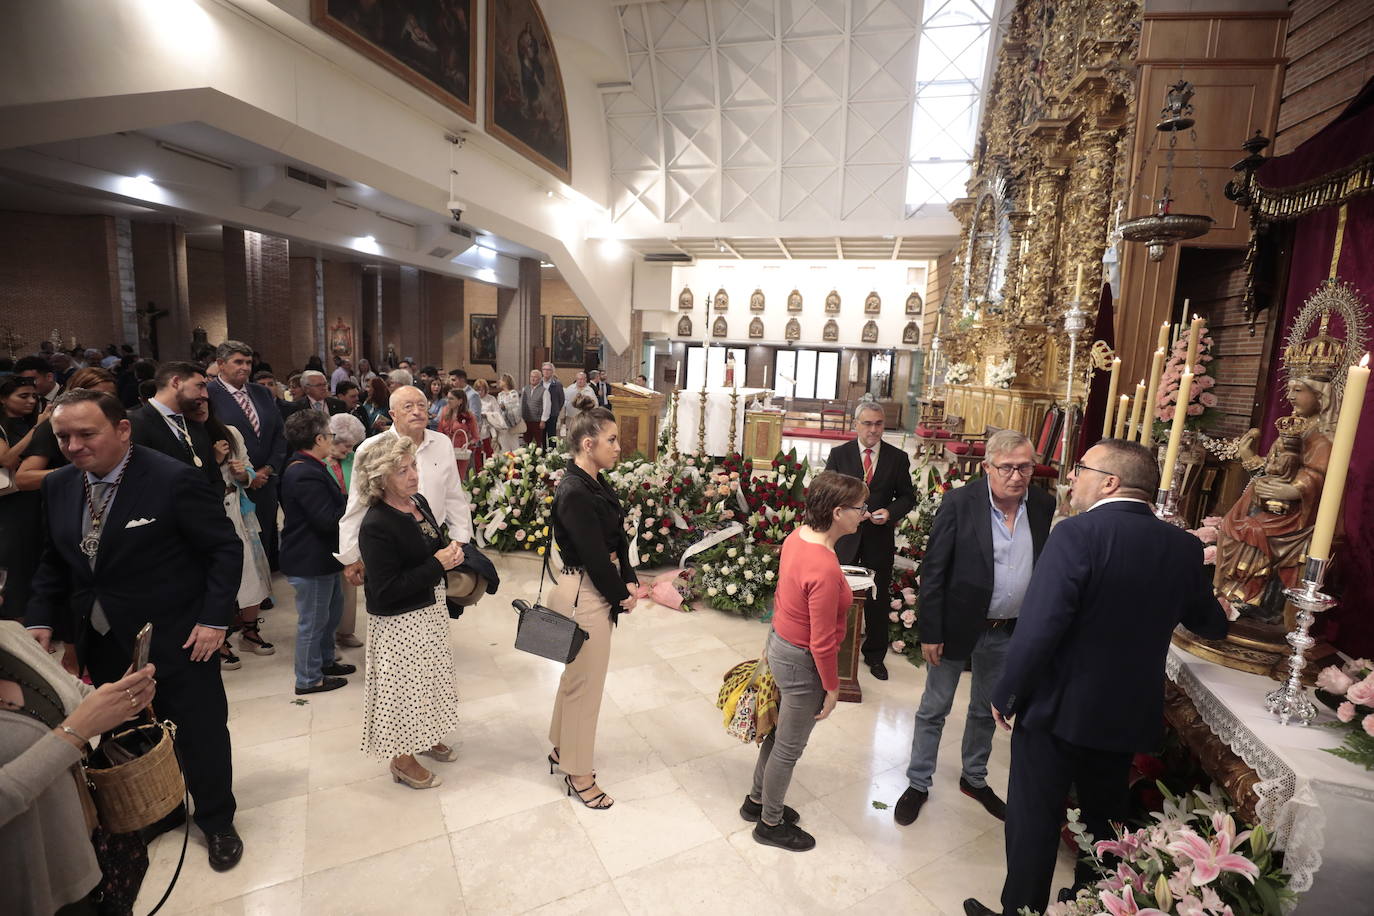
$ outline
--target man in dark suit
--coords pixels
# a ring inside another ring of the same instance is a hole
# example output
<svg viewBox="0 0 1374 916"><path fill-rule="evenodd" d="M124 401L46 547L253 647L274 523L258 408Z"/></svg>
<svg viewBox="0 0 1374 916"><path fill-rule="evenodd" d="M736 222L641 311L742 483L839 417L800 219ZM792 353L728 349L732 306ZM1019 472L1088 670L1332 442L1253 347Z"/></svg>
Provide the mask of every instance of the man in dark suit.
<svg viewBox="0 0 1374 916"><path fill-rule="evenodd" d="M296 409L307 409L319 411L329 415L346 412L347 408L341 399L329 395L328 381L323 373L315 370L306 370L301 375L301 383L305 396L300 401Z"/></svg>
<svg viewBox="0 0 1374 916"><path fill-rule="evenodd" d="M334 412L346 412L360 421L365 431L369 428L369 423L366 411L361 402L362 393L358 384L350 380L345 380L339 384L337 392L337 399L342 403L344 410Z"/></svg>
<svg viewBox="0 0 1374 916"><path fill-rule="evenodd" d="M1001 430L988 439L982 477L946 494L935 517L921 569L918 633L927 667L925 688L916 715L906 789L893 810L897 824L907 826L917 818L930 793L944 722L950 711L965 663L972 660L972 687L962 744L961 792L980 802L993 817L1005 819L1005 804L987 782L987 764L996 727L991 712L991 692L1001 674L1035 562L1049 534L1056 501L1044 490L1029 486L1035 463L1030 441L1016 430Z"/></svg>
<svg viewBox="0 0 1374 916"><path fill-rule="evenodd" d="M600 370L593 369L589 373L589 383L595 393L598 406L603 407L609 407L609 386L602 378Z"/></svg>
<svg viewBox="0 0 1374 916"><path fill-rule="evenodd" d="M69 465L47 475L42 484L47 522L47 537L27 609L26 625L46 648L56 622L63 619L75 631L77 655L97 685L120 679L130 664L136 635L145 623L153 624L150 657L160 679L156 712L178 724L177 740L198 825L206 836L211 867L222 871L238 863L244 847L233 826L235 810L227 704L217 654L235 607L244 549L219 500L194 468L151 449L133 445L131 428L121 404L111 394L79 389L60 397L52 419L53 430Z"/></svg>
<svg viewBox="0 0 1374 916"><path fill-rule="evenodd" d="M1089 450L1071 474L1071 507L1080 514L1057 525L1032 578L1003 675L992 695L993 715L1005 729L1015 716L1006 829L1007 876L1001 898L1001 912L1014 915L1022 906L1043 912L1048 903L1067 791L1074 784L1087 830L1100 840L1114 836L1109 824L1127 815L1129 766L1134 753L1155 748L1161 736L1166 655L1175 626L1180 623L1204 638L1224 639L1229 623L1213 595L1199 539L1155 517L1148 499L1156 492L1159 477L1153 453L1137 443L1107 438ZM964 905L967 915L982 916L996 912L971 897Z"/></svg>
<svg viewBox="0 0 1374 916"><path fill-rule="evenodd" d="M542 385L546 393L545 402L545 410L542 417L543 423L543 436L545 441L556 434L558 427L558 420L562 413L565 403L565 394L564 387L554 374L554 365L550 362L544 362L541 367Z"/></svg>
<svg viewBox="0 0 1374 916"><path fill-rule="evenodd" d="M242 342L230 340L219 344L216 352L220 370L216 381L207 387L215 413L221 421L238 429L243 436L249 461L255 470L249 488L261 529L261 538L272 571L278 570L278 482L286 457L284 422L271 393L261 386L248 383L253 356L251 347Z"/></svg>
<svg viewBox="0 0 1374 916"><path fill-rule="evenodd" d="M217 495L223 493L223 480L209 435L203 422L197 420L208 401L207 382L203 369L190 362L169 362L161 364L155 375L156 395L145 405L130 411L128 417L132 430L132 442L148 447L195 467Z"/></svg>
<svg viewBox="0 0 1374 916"><path fill-rule="evenodd" d="M878 596L864 604L865 634L861 650L864 661L875 678L886 681L888 674L884 661L888 646L888 601L895 548L895 528L915 504L908 454L902 450L882 441L885 414L881 406L873 402L861 402L855 413L856 439L831 449L825 469L864 479L869 487L867 505L869 514L856 533L840 539L835 549L842 564L859 564L874 571Z"/></svg>

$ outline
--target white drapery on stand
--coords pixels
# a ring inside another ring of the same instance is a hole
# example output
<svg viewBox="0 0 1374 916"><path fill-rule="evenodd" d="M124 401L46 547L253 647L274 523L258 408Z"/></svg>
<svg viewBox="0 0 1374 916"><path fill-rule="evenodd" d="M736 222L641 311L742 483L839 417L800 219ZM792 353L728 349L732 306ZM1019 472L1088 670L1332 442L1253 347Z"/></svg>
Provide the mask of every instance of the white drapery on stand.
<svg viewBox="0 0 1374 916"><path fill-rule="evenodd" d="M745 417L748 406L756 397L761 397L765 389L755 388L709 388L707 392L705 416L705 454L723 458L729 451L732 390L737 396L735 414L735 447L737 451L743 450L745 442ZM680 453L687 455L698 455L698 445L699 419L701 415L701 391L680 391L677 418L677 446Z"/></svg>

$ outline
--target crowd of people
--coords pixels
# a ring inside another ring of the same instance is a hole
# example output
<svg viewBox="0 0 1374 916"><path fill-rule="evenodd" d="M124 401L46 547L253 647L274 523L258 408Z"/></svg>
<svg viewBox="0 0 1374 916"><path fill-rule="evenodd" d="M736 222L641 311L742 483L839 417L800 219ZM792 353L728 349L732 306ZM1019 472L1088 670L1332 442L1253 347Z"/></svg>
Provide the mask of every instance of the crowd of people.
<svg viewBox="0 0 1374 916"><path fill-rule="evenodd" d="M360 748L403 786L423 791L443 782L433 763L453 761L458 699L448 621L500 583L494 566L476 547L465 479L495 453L522 442L567 449L571 462L554 495L551 526L558 556L546 605L576 622L588 639L564 671L553 700L547 763L576 801L598 811L615 805L595 770L597 724L616 627L647 595L630 562L623 506L605 478L622 451L607 384L592 371L565 388L546 362L518 389L509 374L492 381L406 362L382 374L340 356L328 376L317 359L281 384L248 343L228 340L193 361L152 362L119 351L80 366L39 354L0 368L0 484L0 563L7 568L0 640L0 863L23 877L0 888L0 911L44 914L72 904L127 913L130 848L102 841L84 815L74 768L90 743L157 699L158 716L174 722L194 818L216 871L235 867L245 846L234 825L232 758L223 672L276 648L262 636L263 614L273 609L273 575L280 572L295 594L294 693L342 690L357 671L341 650L366 645ZM919 628L927 676L915 718L908 787L894 808L895 823L910 827L929 797L942 729L966 662L972 661L972 693L962 746L960 789L1005 823L1008 873L1000 911L1043 910L1050 893L1064 794L1076 784L1085 824L1102 835L1123 813L1130 752L1150 747L1161 725L1163 662L1171 631L1179 621L1209 639L1225 635L1226 619L1210 591L1197 540L1154 518L1148 502L1159 481L1153 458L1141 445L1108 439L1091 448L1070 474L1075 515L1050 531L1053 499L1032 486L1031 443L1015 431L990 436L981 478L947 496L937 513L922 571ZM813 729L837 708L840 649L852 596L841 563L863 563L885 594L893 563L895 526L913 505L909 455L883 440L883 411L873 404L857 410L854 439L832 450L826 469L811 480L799 526L784 540L765 658L780 698L739 813L760 843L799 853L817 845L785 798ZM1004 802L986 780L994 728L1014 720L1010 790ZM885 681L886 618L879 601L861 650L872 676ZM149 665L132 671L135 636L152 623ZM181 808L135 837L140 844L186 820ZM969 914L997 912L970 898Z"/></svg>

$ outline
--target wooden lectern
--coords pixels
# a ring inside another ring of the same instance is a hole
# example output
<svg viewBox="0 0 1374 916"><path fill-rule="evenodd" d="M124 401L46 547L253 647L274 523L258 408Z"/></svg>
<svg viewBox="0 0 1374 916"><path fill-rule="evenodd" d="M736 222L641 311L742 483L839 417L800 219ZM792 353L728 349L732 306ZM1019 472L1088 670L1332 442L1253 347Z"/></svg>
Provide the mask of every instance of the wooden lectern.
<svg viewBox="0 0 1374 916"><path fill-rule="evenodd" d="M862 691L858 677L864 621L863 609L868 596L868 589L862 591L854 591L846 622L845 634L839 651L838 660L839 685L838 700L844 702L862 702Z"/></svg>
<svg viewBox="0 0 1374 916"><path fill-rule="evenodd" d="M616 417L623 458L638 452L650 460L656 460L659 435L659 424L666 398L660 393L634 384L624 384L611 382L609 399L610 408Z"/></svg>

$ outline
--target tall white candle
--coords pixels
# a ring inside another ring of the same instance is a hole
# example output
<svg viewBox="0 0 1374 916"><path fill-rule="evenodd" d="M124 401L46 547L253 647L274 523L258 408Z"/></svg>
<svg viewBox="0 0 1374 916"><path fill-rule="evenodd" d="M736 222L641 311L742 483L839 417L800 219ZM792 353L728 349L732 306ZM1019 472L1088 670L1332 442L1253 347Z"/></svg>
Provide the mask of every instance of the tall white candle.
<svg viewBox="0 0 1374 916"><path fill-rule="evenodd" d="M1116 400L1121 362L1120 357L1114 357L1111 366L1109 379L1105 413L1102 430L1102 437L1106 438L1112 435L1113 410L1116 405Z"/></svg>
<svg viewBox="0 0 1374 916"><path fill-rule="evenodd" d="M1166 354L1165 347L1160 347L1155 353L1152 361L1150 379L1147 390L1139 440L1141 444L1147 445L1151 443L1161 377Z"/></svg>
<svg viewBox="0 0 1374 916"><path fill-rule="evenodd" d="M1145 405L1147 391L1144 379L1140 379L1136 387L1133 402L1133 407L1126 437L1127 441L1133 441L1137 439L1142 415Z"/></svg>
<svg viewBox="0 0 1374 916"><path fill-rule="evenodd" d="M1308 557L1330 560L1331 545L1342 506L1344 489L1370 375L1368 366L1370 357L1366 352L1360 364L1349 369L1342 398L1341 408L1332 444L1311 543L1308 550Z"/></svg>
<svg viewBox="0 0 1374 916"><path fill-rule="evenodd" d="M1166 490L1171 488L1175 466L1187 415L1187 406L1190 399L1193 375L1190 371L1185 371L1180 378L1178 396L1163 467L1161 473L1160 488Z"/></svg>

